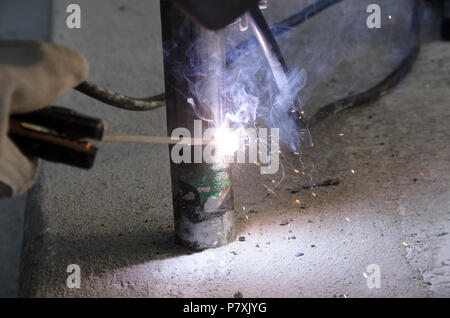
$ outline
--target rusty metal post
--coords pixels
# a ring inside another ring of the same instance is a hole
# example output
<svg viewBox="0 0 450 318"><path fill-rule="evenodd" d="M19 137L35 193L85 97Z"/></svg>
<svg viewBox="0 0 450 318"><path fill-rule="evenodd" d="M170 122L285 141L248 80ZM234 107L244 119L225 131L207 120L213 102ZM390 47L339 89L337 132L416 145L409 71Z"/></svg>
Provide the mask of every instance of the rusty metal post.
<svg viewBox="0 0 450 318"><path fill-rule="evenodd" d="M194 120L198 120L204 117L211 119L217 124L220 120L222 103L220 74L225 66L225 57L222 39L220 33L207 30L193 22L182 13L171 1L161 0L161 11L164 57L164 66L168 132L169 136L175 128L187 128L194 137ZM174 163L171 157L171 174L176 242L192 249L198 250L221 246L235 239L234 226L235 222L230 167L220 163ZM203 120L202 125L202 131L212 125L210 121ZM194 112L193 103L197 106ZM190 150L194 153L194 145ZM173 145L168 149L172 151Z"/></svg>

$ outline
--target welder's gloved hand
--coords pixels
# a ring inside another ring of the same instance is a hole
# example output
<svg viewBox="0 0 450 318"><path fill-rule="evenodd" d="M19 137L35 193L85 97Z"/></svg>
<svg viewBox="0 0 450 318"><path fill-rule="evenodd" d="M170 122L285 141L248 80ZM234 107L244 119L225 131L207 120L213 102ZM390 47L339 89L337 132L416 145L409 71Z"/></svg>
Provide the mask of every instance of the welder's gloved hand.
<svg viewBox="0 0 450 318"><path fill-rule="evenodd" d="M0 197L8 196L9 197L21 194L33 185L36 179L40 163L38 159L25 157L8 137L9 114L20 114L38 110L48 106L67 91L76 86L87 78L88 70L88 64L84 57L73 50L63 46L38 41L12 40L0 40Z"/></svg>

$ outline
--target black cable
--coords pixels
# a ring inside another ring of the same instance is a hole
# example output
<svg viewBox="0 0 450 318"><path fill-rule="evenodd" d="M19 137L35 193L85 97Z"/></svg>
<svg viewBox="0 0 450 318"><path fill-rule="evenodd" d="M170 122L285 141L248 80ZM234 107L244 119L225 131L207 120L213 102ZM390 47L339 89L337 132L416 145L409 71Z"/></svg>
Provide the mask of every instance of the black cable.
<svg viewBox="0 0 450 318"><path fill-rule="evenodd" d="M415 0L411 25L411 29L414 37L412 46L409 52L402 60L396 68L385 78L375 86L361 93L354 95L335 101L320 108L313 116L308 119L309 126L312 126L323 120L329 116L338 112L373 102L384 95L404 78L409 72L417 57L420 50L420 16L422 1L420 0Z"/></svg>
<svg viewBox="0 0 450 318"><path fill-rule="evenodd" d="M161 107L165 106L165 93L159 95L147 98L139 99L128 97L107 89L89 81L85 81L73 89L102 102L118 108L134 111L143 111L152 110Z"/></svg>

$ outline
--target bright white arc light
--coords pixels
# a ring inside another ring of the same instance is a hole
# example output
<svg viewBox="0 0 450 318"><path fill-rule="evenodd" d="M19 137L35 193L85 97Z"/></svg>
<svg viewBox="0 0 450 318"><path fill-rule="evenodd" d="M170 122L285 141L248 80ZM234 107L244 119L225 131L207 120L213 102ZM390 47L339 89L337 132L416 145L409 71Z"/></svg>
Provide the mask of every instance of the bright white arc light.
<svg viewBox="0 0 450 318"><path fill-rule="evenodd" d="M214 133L214 142L216 146L216 150L218 154L222 155L226 155L228 156L232 155L239 149L240 141L238 134L233 130L229 128L223 127L218 127Z"/></svg>

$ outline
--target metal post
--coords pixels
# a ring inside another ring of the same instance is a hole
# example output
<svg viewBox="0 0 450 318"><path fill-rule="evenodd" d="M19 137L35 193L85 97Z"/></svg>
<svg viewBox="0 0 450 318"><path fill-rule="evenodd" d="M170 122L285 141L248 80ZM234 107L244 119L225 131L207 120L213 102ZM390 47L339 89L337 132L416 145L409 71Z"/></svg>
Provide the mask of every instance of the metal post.
<svg viewBox="0 0 450 318"><path fill-rule="evenodd" d="M187 128L194 136L194 119L210 118L213 122L203 121L202 130L220 122L222 100L220 92L221 88L220 74L225 66L225 56L222 43L222 39L219 33L207 30L194 23L175 7L171 1L161 0L161 12L164 53L164 65L168 135L176 128ZM219 163L214 164L202 163L174 163L171 158L171 173L175 229L177 242L192 249L199 250L223 245L235 239L234 226L235 222L230 167ZM193 100L197 106L195 112L192 104ZM193 146L190 154L194 153Z"/></svg>

